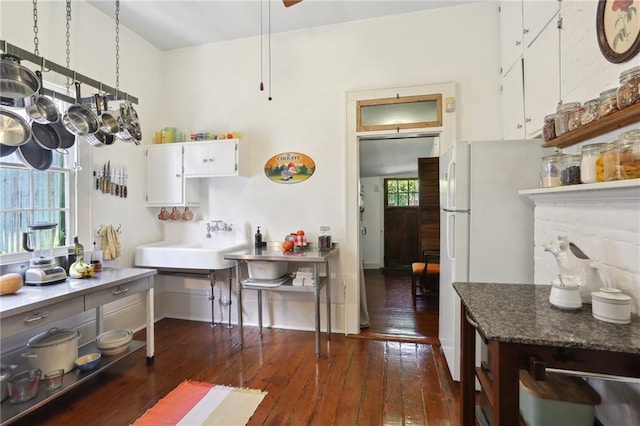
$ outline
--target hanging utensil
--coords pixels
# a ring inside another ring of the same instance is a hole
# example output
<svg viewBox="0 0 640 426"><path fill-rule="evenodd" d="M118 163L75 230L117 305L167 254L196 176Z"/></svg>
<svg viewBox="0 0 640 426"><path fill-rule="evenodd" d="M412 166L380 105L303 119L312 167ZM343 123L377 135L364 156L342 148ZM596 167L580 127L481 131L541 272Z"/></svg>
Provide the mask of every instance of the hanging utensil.
<svg viewBox="0 0 640 426"><path fill-rule="evenodd" d="M80 90L80 82L76 81L75 83L76 91L76 104L69 107L62 118L63 124L68 131L78 136L85 136L95 134L99 129L99 124L97 116L89 109L82 104Z"/></svg>
<svg viewBox="0 0 640 426"><path fill-rule="evenodd" d="M17 146L25 144L31 139L32 135L31 129L27 121L19 115L11 111L4 109L0 109L0 143L9 146Z"/></svg>
<svg viewBox="0 0 640 426"><path fill-rule="evenodd" d="M60 139L58 134L53 127L49 124L43 124L35 122L32 122L31 128L33 137L37 144L43 148L49 150L54 150L60 148Z"/></svg>
<svg viewBox="0 0 640 426"><path fill-rule="evenodd" d="M60 120L60 113L54 101L44 96L42 84L42 75L41 71L35 71L41 86L39 94L36 97L35 101L26 107L26 112L31 119L36 123L45 124L57 122Z"/></svg>
<svg viewBox="0 0 640 426"><path fill-rule="evenodd" d="M51 166L53 158L53 154L51 150L44 149L32 138L25 144L19 146L17 153L22 162L29 167L38 170L46 170Z"/></svg>
<svg viewBox="0 0 640 426"><path fill-rule="evenodd" d="M35 73L20 64L20 58L11 54L4 54L0 56L0 104L12 108L24 108L34 102L40 89L40 83Z"/></svg>
<svg viewBox="0 0 640 426"><path fill-rule="evenodd" d="M18 146L12 146L1 144L0 145L0 157L4 157L10 155L18 149Z"/></svg>
<svg viewBox="0 0 640 426"><path fill-rule="evenodd" d="M49 124L54 130L58 135L60 141L60 145L57 149L57 151L64 154L68 154L68 150L74 145L76 140L76 136L68 131L61 120L57 122Z"/></svg>
<svg viewBox="0 0 640 426"><path fill-rule="evenodd" d="M96 105L102 104L102 111L99 115L100 123L100 132L113 135L119 132L119 126L116 112L108 111L107 97L96 94L95 99Z"/></svg>
<svg viewBox="0 0 640 426"><path fill-rule="evenodd" d="M112 139L108 142L113 143L114 136L111 134L104 133L100 130L92 134L86 135L86 141L90 144L95 147L104 147L107 143L108 139ZM101 116L100 101L100 97L97 93L95 97L94 96L96 111L96 116L99 117Z"/></svg>

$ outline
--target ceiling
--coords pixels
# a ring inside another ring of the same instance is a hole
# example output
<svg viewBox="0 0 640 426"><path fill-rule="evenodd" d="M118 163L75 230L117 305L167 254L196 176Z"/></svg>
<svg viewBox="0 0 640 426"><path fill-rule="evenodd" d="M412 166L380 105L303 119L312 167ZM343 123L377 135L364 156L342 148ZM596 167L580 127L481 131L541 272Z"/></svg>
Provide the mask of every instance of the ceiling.
<svg viewBox="0 0 640 426"><path fill-rule="evenodd" d="M359 137L359 153L360 177L372 177L402 175L418 175L418 158L437 156L439 151L437 136L406 134L402 136L363 137Z"/></svg>
<svg viewBox="0 0 640 426"><path fill-rule="evenodd" d="M271 18L271 33L277 33L346 22L412 12L429 9L448 7L485 0L305 0L293 6L285 8L281 0L203 0L199 1L177 0L120 0L120 24L128 28L159 49L164 51L198 45L261 35L261 15L264 34L268 33L269 9ZM87 0L90 4L115 19L115 0Z"/></svg>

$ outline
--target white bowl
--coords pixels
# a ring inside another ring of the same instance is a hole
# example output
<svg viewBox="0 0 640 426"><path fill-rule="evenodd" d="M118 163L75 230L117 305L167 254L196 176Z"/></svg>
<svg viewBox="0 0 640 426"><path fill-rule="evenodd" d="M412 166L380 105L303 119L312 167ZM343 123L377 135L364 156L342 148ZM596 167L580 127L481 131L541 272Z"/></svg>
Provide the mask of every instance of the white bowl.
<svg viewBox="0 0 640 426"><path fill-rule="evenodd" d="M627 324L631 322L631 297L620 292L620 290L611 288L601 288L600 290L592 293L592 315L597 319L606 322L617 324Z"/></svg>
<svg viewBox="0 0 640 426"><path fill-rule="evenodd" d="M119 329L105 332L99 335L96 339L96 346L100 349L108 349L117 348L128 344L132 340L133 336L133 330L129 329Z"/></svg>

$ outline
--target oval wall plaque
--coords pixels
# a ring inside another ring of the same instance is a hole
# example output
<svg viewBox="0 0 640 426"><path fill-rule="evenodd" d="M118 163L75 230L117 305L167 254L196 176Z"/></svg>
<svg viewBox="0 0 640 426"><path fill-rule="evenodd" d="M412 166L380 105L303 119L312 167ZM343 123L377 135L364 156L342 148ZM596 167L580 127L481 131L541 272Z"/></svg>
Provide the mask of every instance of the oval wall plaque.
<svg viewBox="0 0 640 426"><path fill-rule="evenodd" d="M311 177L315 171L316 166L313 160L308 156L304 154L296 152L284 152L276 155L267 160L264 167L265 175L271 180L278 183L299 183Z"/></svg>

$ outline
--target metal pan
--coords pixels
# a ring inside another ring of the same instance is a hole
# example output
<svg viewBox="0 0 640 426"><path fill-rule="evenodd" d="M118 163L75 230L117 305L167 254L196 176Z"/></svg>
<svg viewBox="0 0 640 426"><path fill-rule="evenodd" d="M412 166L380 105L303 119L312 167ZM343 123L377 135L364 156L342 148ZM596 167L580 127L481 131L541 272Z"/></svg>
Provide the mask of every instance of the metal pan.
<svg viewBox="0 0 640 426"><path fill-rule="evenodd" d="M95 99L96 105L98 110L100 110L100 104L102 104L102 111L98 115L100 123L100 127L99 131L105 134L109 134L114 135L119 131L119 125L117 119L114 112L108 110L107 100L106 96L100 96L99 94L95 94Z"/></svg>
<svg viewBox="0 0 640 426"><path fill-rule="evenodd" d="M69 107L63 116L62 121L66 129L70 132L78 136L85 136L96 133L99 129L99 122L97 116L89 109L82 105L80 90L80 82L75 81L76 91L76 104Z"/></svg>
<svg viewBox="0 0 640 426"><path fill-rule="evenodd" d="M74 145L76 141L76 136L68 131L62 122L63 121L59 121L48 125L56 131L60 140L60 145L57 151L66 154L68 149Z"/></svg>
<svg viewBox="0 0 640 426"><path fill-rule="evenodd" d="M44 124L33 122L31 128L34 140L43 148L48 150L52 150L60 148L60 138L58 134L53 127L49 124Z"/></svg>
<svg viewBox="0 0 640 426"><path fill-rule="evenodd" d="M123 120L122 121L127 133L131 137L127 142L133 141L137 145L139 145L142 139L141 128L139 120L137 113L130 102L126 101L125 103L121 104L120 109L120 114Z"/></svg>
<svg viewBox="0 0 640 426"><path fill-rule="evenodd" d="M0 144L0 157L4 157L10 155L18 149L18 146L12 146L8 145Z"/></svg>
<svg viewBox="0 0 640 426"><path fill-rule="evenodd" d="M10 146L18 146L26 143L31 139L32 135L31 129L28 122L21 116L9 110L1 109L0 112L0 143Z"/></svg>
<svg viewBox="0 0 640 426"><path fill-rule="evenodd" d="M15 108L24 108L34 102L40 89L40 81L34 72L25 67L20 64L20 58L14 55L8 54L0 55L0 104L4 106Z"/></svg>
<svg viewBox="0 0 640 426"><path fill-rule="evenodd" d="M25 144L18 147L17 153L24 164L31 168L38 170L46 170L51 166L53 158L53 151L42 148L33 138Z"/></svg>
<svg viewBox="0 0 640 426"><path fill-rule="evenodd" d="M113 134L109 133L104 133L100 128L99 131L93 134L86 135L86 141L90 144L95 147L101 147L112 144L115 138ZM97 94L94 98L95 102L97 118L101 116L101 107L100 109L101 99Z"/></svg>
<svg viewBox="0 0 640 426"><path fill-rule="evenodd" d="M26 107L25 109L29 117L36 123L44 124L58 122L61 115L54 101L44 96L42 92L42 75L41 71L36 71L36 74L40 83L40 91L34 102Z"/></svg>

